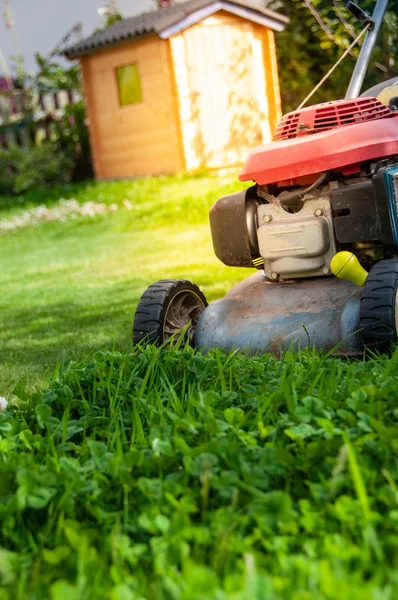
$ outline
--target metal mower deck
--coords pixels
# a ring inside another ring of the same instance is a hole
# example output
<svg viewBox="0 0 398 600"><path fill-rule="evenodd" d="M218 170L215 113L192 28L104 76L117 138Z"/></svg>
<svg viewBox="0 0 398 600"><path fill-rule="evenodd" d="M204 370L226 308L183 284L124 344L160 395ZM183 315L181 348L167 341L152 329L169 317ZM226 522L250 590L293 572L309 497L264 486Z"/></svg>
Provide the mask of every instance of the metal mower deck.
<svg viewBox="0 0 398 600"><path fill-rule="evenodd" d="M277 354L290 348L299 349L310 346L322 350L329 351L337 347L334 354L352 356L361 355L363 351L359 333L360 300L361 290L352 283L334 278L324 278L297 280L291 282L277 283L269 281L264 274L259 272L238 284L223 298L214 302L205 309L200 318L196 331L195 346L201 349L220 347L229 350L234 348L247 349L252 353L262 353L271 352Z"/></svg>

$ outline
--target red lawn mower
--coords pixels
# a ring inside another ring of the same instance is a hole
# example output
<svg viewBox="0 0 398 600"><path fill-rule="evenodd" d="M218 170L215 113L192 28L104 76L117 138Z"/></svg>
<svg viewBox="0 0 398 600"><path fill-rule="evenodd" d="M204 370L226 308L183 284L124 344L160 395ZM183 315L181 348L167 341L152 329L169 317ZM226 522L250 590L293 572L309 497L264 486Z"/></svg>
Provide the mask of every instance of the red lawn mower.
<svg viewBox="0 0 398 600"><path fill-rule="evenodd" d="M161 344L180 335L182 331L191 344L200 349L216 347L247 349L251 352L280 352L289 348L314 347L344 355L360 355L366 347L385 353L397 339L398 311L398 77L373 88L359 97L369 61L389 0L378 0L372 18L351 1L346 6L363 24L366 36L345 99L314 105L285 115L279 124L272 142L256 148L249 156L238 179L256 183L246 190L218 199L209 213L215 255L227 266L256 268L258 272L236 286L222 299L208 305L203 294L195 284L185 280L163 280L153 284L144 292L136 310L133 329L133 341Z"/></svg>

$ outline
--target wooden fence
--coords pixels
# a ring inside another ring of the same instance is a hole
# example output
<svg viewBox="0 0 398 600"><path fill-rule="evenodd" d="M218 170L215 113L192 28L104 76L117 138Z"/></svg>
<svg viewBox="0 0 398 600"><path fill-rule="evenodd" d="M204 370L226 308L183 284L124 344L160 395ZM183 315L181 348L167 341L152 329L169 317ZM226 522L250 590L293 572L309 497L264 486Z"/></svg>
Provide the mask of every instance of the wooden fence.
<svg viewBox="0 0 398 600"><path fill-rule="evenodd" d="M34 96L32 102L33 110L29 114L24 110L25 102L24 91L15 90L11 92L0 92L0 148L6 148L12 145L25 146L38 143L50 137L50 126L53 121L62 117L66 106L77 102L82 98L79 93L67 90L62 90Z"/></svg>

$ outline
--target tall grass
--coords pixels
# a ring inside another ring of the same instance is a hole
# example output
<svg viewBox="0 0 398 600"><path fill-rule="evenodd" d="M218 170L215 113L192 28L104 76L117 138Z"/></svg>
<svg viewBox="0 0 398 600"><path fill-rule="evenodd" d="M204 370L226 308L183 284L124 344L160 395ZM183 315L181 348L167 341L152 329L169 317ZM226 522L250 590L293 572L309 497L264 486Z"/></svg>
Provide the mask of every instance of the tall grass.
<svg viewBox="0 0 398 600"><path fill-rule="evenodd" d="M0 414L1 451L0 554L1 598L71 600L95 599L201 600L306 599L355 600L394 599L398 591L397 421L398 355L358 363L332 359L310 351L286 354L281 361L269 356L247 358L241 354L212 351L205 356L186 347L177 351L137 347L131 353L98 352L89 360L61 370L49 389L32 394L18 388L19 406Z"/></svg>

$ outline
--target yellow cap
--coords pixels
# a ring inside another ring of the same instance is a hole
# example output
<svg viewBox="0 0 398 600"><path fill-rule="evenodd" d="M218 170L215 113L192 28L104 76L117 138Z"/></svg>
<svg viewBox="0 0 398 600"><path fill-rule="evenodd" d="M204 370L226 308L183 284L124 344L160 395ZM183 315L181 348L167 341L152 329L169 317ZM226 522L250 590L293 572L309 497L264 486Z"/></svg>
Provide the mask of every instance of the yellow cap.
<svg viewBox="0 0 398 600"><path fill-rule="evenodd" d="M361 266L356 256L350 252L346 251L343 251L336 254L331 261L331 270L336 277L352 282L361 287L364 285L368 276L368 272Z"/></svg>

